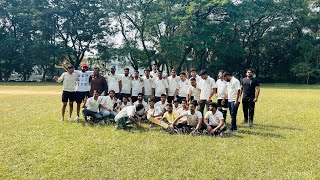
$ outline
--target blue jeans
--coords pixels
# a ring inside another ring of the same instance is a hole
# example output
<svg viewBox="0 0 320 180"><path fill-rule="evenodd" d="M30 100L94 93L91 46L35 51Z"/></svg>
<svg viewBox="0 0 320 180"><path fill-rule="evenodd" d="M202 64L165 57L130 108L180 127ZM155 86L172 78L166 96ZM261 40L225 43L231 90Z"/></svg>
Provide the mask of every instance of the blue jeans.
<svg viewBox="0 0 320 180"><path fill-rule="evenodd" d="M237 130L237 126L236 121L237 113L239 105L237 106L235 106L235 102L234 101L232 102L228 102L228 107L230 112L231 120L230 130Z"/></svg>
<svg viewBox="0 0 320 180"><path fill-rule="evenodd" d="M98 121L102 120L102 117L100 113L91 111L85 108L82 110L82 111L84 119L85 119L86 122L87 120L87 116L89 116L93 117L94 120L92 121L96 122L100 122Z"/></svg>
<svg viewBox="0 0 320 180"><path fill-rule="evenodd" d="M103 108L100 112L100 114L101 114L103 118L109 117L109 116L114 118L117 114L117 113L113 111L109 112L108 110L104 109Z"/></svg>

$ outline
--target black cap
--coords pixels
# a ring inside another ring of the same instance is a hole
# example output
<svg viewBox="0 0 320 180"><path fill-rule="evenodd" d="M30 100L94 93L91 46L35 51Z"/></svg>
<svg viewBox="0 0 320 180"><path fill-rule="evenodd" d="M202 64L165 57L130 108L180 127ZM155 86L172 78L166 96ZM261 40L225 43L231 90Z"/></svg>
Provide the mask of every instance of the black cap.
<svg viewBox="0 0 320 180"><path fill-rule="evenodd" d="M208 74L206 70L202 69L199 74L199 75L203 75Z"/></svg>

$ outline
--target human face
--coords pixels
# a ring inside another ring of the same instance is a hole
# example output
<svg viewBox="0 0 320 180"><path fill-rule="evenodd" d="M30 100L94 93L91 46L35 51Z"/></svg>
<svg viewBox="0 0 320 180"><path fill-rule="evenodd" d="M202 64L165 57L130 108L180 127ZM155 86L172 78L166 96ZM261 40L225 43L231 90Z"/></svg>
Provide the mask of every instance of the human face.
<svg viewBox="0 0 320 180"><path fill-rule="evenodd" d="M115 93L113 92L109 92L109 96L112 98L116 97L115 96Z"/></svg>
<svg viewBox="0 0 320 180"><path fill-rule="evenodd" d="M171 72L172 77L175 77L176 76L176 72L177 71L173 70Z"/></svg>
<svg viewBox="0 0 320 180"><path fill-rule="evenodd" d="M196 77L197 74L196 71L191 71L191 73L190 73L192 77Z"/></svg>
<svg viewBox="0 0 320 180"><path fill-rule="evenodd" d="M207 76L207 74L204 74L202 75L201 76L202 79L207 79L208 74Z"/></svg>
<svg viewBox="0 0 320 180"><path fill-rule="evenodd" d="M128 101L127 97L123 97L123 101L122 99L123 102L128 102Z"/></svg>
<svg viewBox="0 0 320 180"><path fill-rule="evenodd" d="M192 104L190 104L189 107L190 112L193 113L195 112L195 106Z"/></svg>
<svg viewBox="0 0 320 180"><path fill-rule="evenodd" d="M211 111L213 110L213 106L211 105L210 104L208 108L210 112Z"/></svg>
<svg viewBox="0 0 320 180"><path fill-rule="evenodd" d="M141 95L139 95L138 98L139 101L142 101L144 97Z"/></svg>
<svg viewBox="0 0 320 180"><path fill-rule="evenodd" d="M71 73L75 72L74 71L74 68L72 67L70 68L68 68L68 72Z"/></svg>
<svg viewBox="0 0 320 180"><path fill-rule="evenodd" d="M86 72L88 69L88 67L87 66L83 66L82 68L82 72Z"/></svg>
<svg viewBox="0 0 320 180"><path fill-rule="evenodd" d="M149 105L152 107L154 107L154 103L155 105L154 101L149 101Z"/></svg>
<svg viewBox="0 0 320 180"><path fill-rule="evenodd" d="M196 87L196 81L193 80L190 82L193 87Z"/></svg>
<svg viewBox="0 0 320 180"><path fill-rule="evenodd" d="M157 66L156 65L152 65L152 69L155 73L157 70Z"/></svg>
<svg viewBox="0 0 320 180"><path fill-rule="evenodd" d="M93 95L95 100L96 99L98 98L100 94L96 91L95 90Z"/></svg>
<svg viewBox="0 0 320 180"><path fill-rule="evenodd" d="M133 73L135 74L133 74L136 79L139 75L139 73L135 72Z"/></svg>
<svg viewBox="0 0 320 180"><path fill-rule="evenodd" d="M169 113L172 113L172 107L168 106L166 108Z"/></svg>
<svg viewBox="0 0 320 180"><path fill-rule="evenodd" d="M224 80L223 75L223 73L221 72L219 72L218 77L219 79Z"/></svg>
<svg viewBox="0 0 320 180"><path fill-rule="evenodd" d="M162 72L158 72L158 78L161 79L162 79Z"/></svg>
<svg viewBox="0 0 320 180"><path fill-rule="evenodd" d="M149 77L150 76L150 72L148 71L144 71L146 77Z"/></svg>
<svg viewBox="0 0 320 180"><path fill-rule="evenodd" d="M115 72L115 68L111 68L111 73L114 74Z"/></svg>
<svg viewBox="0 0 320 180"><path fill-rule="evenodd" d="M180 74L180 79L184 81L186 78L184 74Z"/></svg>
<svg viewBox="0 0 320 180"><path fill-rule="evenodd" d="M253 72L250 70L248 70L246 74L246 75L248 78L252 78L253 76Z"/></svg>
<svg viewBox="0 0 320 180"><path fill-rule="evenodd" d="M182 107L185 108L187 107L187 105L186 101L182 101L181 104Z"/></svg>
<svg viewBox="0 0 320 180"><path fill-rule="evenodd" d="M231 79L230 76L225 76L224 79L226 82L230 82Z"/></svg>
<svg viewBox="0 0 320 180"><path fill-rule="evenodd" d="M97 68L94 68L94 75L98 75L99 73L99 68L95 67Z"/></svg>
<svg viewBox="0 0 320 180"><path fill-rule="evenodd" d="M166 101L166 97L165 96L161 96L161 102L165 103L164 102Z"/></svg>
<svg viewBox="0 0 320 180"><path fill-rule="evenodd" d="M129 70L124 70L125 77L126 76L130 75L129 74Z"/></svg>

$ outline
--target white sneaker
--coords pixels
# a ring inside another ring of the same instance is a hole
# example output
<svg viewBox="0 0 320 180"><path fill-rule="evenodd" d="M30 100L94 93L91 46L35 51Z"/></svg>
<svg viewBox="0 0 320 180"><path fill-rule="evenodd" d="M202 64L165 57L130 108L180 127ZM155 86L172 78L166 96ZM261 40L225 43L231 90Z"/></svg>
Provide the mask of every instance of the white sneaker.
<svg viewBox="0 0 320 180"><path fill-rule="evenodd" d="M71 116L68 120L68 121L72 121L72 120Z"/></svg>
<svg viewBox="0 0 320 180"><path fill-rule="evenodd" d="M79 116L76 116L74 120L75 122L79 122L79 118L80 120Z"/></svg>
<svg viewBox="0 0 320 180"><path fill-rule="evenodd" d="M63 122L64 120L64 118L62 118L61 117L60 122Z"/></svg>

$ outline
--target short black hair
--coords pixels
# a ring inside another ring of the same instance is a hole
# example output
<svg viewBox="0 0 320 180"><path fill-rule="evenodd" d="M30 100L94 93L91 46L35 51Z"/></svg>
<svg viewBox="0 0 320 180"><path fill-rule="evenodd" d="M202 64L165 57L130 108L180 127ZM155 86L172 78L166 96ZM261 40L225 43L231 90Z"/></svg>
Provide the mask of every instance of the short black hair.
<svg viewBox="0 0 320 180"><path fill-rule="evenodd" d="M124 70L128 70L129 72L129 68L124 68Z"/></svg>
<svg viewBox="0 0 320 180"><path fill-rule="evenodd" d="M142 93L138 93L138 96L144 96L144 94Z"/></svg>
<svg viewBox="0 0 320 180"><path fill-rule="evenodd" d="M185 71L181 71L180 74L181 75L186 75L186 72Z"/></svg>
<svg viewBox="0 0 320 180"><path fill-rule="evenodd" d="M114 90L110 90L109 93L113 92L114 93L116 92Z"/></svg>
<svg viewBox="0 0 320 180"><path fill-rule="evenodd" d="M182 99L181 102L183 101L186 102L188 101L186 99Z"/></svg>
<svg viewBox="0 0 320 180"><path fill-rule="evenodd" d="M173 107L172 104L168 103L169 104L165 105L172 108Z"/></svg>
<svg viewBox="0 0 320 180"><path fill-rule="evenodd" d="M224 77L228 76L232 76L231 73L227 72L224 72L223 75Z"/></svg>
<svg viewBox="0 0 320 180"><path fill-rule="evenodd" d="M135 70L133 71L139 74L139 71L137 70Z"/></svg>
<svg viewBox="0 0 320 180"><path fill-rule="evenodd" d="M166 94L161 94L161 97L166 97Z"/></svg>
<svg viewBox="0 0 320 180"><path fill-rule="evenodd" d="M94 90L94 92L101 94L102 93L98 90Z"/></svg>
<svg viewBox="0 0 320 180"><path fill-rule="evenodd" d="M144 108L143 104L137 104L136 107L136 111L139 111Z"/></svg>
<svg viewBox="0 0 320 180"><path fill-rule="evenodd" d="M210 102L208 105L213 107L217 109L219 107L217 103L215 102Z"/></svg>
<svg viewBox="0 0 320 180"><path fill-rule="evenodd" d="M149 73L150 71L150 69L144 69L144 72L148 71Z"/></svg>
<svg viewBox="0 0 320 180"><path fill-rule="evenodd" d="M197 80L193 77L189 79L191 80L189 81L195 81Z"/></svg>
<svg viewBox="0 0 320 180"><path fill-rule="evenodd" d="M190 71L193 72L193 71L196 72L196 69L195 68L191 68Z"/></svg>
<svg viewBox="0 0 320 180"><path fill-rule="evenodd" d="M194 105L196 107L197 106L196 102L193 101L188 104L190 105Z"/></svg>
<svg viewBox="0 0 320 180"><path fill-rule="evenodd" d="M155 102L155 99L153 97L149 99L149 102Z"/></svg>
<svg viewBox="0 0 320 180"><path fill-rule="evenodd" d="M193 100L189 103L191 104L195 104L193 105L198 106L198 104L197 100Z"/></svg>
<svg viewBox="0 0 320 180"><path fill-rule="evenodd" d="M253 69L249 68L246 70L246 72L251 71L253 73L254 73Z"/></svg>
<svg viewBox="0 0 320 180"><path fill-rule="evenodd" d="M204 70L201 70L199 74L201 75L205 75L208 74L206 70L202 69Z"/></svg>

